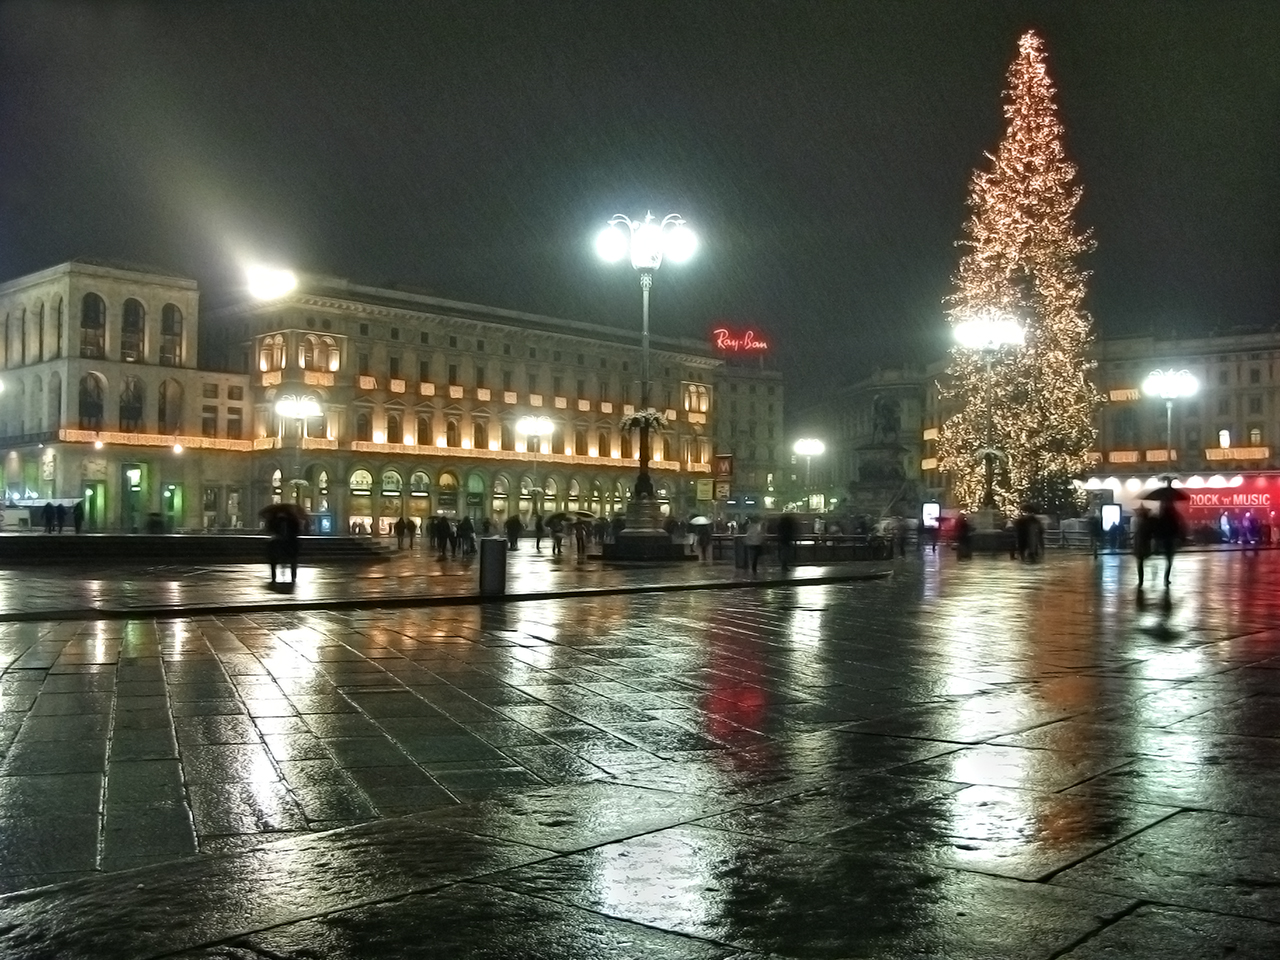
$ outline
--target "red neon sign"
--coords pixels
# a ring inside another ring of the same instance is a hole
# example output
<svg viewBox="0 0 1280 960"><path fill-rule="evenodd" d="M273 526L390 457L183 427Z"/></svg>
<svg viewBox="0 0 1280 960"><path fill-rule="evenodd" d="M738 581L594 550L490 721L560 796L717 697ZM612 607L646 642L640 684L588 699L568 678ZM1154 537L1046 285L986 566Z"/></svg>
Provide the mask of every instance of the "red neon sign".
<svg viewBox="0 0 1280 960"><path fill-rule="evenodd" d="M749 329L740 333L721 327L712 331L713 341L716 348L720 350L732 352L745 352L766 351L769 347L768 342L758 336L754 331Z"/></svg>

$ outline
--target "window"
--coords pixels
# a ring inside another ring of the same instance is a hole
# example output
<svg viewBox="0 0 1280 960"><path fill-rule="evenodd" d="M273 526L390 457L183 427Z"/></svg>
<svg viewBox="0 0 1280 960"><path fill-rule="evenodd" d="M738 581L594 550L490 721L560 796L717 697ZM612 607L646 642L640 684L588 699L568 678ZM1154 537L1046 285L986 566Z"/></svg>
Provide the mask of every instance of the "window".
<svg viewBox="0 0 1280 960"><path fill-rule="evenodd" d="M446 425L446 446L451 447L460 447L460 429L457 420L449 419Z"/></svg>
<svg viewBox="0 0 1280 960"><path fill-rule="evenodd" d="M536 374L530 373L527 377L527 382L528 392L531 394L538 394L538 378Z"/></svg>
<svg viewBox="0 0 1280 960"><path fill-rule="evenodd" d="M606 382L602 380L599 385L599 401L602 403L607 402L608 394L608 386Z"/></svg>
<svg viewBox="0 0 1280 960"><path fill-rule="evenodd" d="M388 443L399 444L403 444L403 434L402 419L399 415L391 414L387 418L386 440Z"/></svg>
<svg viewBox="0 0 1280 960"><path fill-rule="evenodd" d="M389 377L393 379L400 379L401 373L401 366L400 359L397 355L389 358Z"/></svg>
<svg viewBox="0 0 1280 960"><path fill-rule="evenodd" d="M106 310L105 301L95 293L89 293L84 296L82 303L81 334L81 358L99 359L104 357L105 343Z"/></svg>
<svg viewBox="0 0 1280 960"><path fill-rule="evenodd" d="M487 387L485 366L477 366L475 369L475 386L482 389Z"/></svg>
<svg viewBox="0 0 1280 960"><path fill-rule="evenodd" d="M597 441L597 456L604 457L610 456L611 452L610 436L608 432L603 430L598 432Z"/></svg>
<svg viewBox="0 0 1280 960"><path fill-rule="evenodd" d="M553 395L558 396L563 396L563 377L559 376L555 376L553 379Z"/></svg>
<svg viewBox="0 0 1280 960"><path fill-rule="evenodd" d="M573 454L580 456L587 456L587 433L586 429L581 427L574 430L574 443Z"/></svg>
<svg viewBox="0 0 1280 960"><path fill-rule="evenodd" d="M576 391L575 396L580 399L586 398L586 382L583 378L576 381Z"/></svg>
<svg viewBox="0 0 1280 960"><path fill-rule="evenodd" d="M476 351L481 353L485 352L485 340L476 340Z"/></svg>
<svg viewBox="0 0 1280 960"><path fill-rule="evenodd" d="M1254 426L1249 428L1248 436L1250 445L1253 446L1259 446L1263 443L1262 435L1262 431L1261 427Z"/></svg>
<svg viewBox="0 0 1280 960"><path fill-rule="evenodd" d="M624 431L621 435L620 452L622 459L631 459L634 455L633 450L632 435L632 431Z"/></svg>
<svg viewBox="0 0 1280 960"><path fill-rule="evenodd" d="M566 454L569 452L567 448L567 438L564 426L560 424L556 424L553 428L551 436L551 445L550 449L553 454Z"/></svg>
<svg viewBox="0 0 1280 960"><path fill-rule="evenodd" d="M1218 431L1218 440L1220 448L1227 449L1231 447L1231 435L1229 429L1222 429Z"/></svg>
<svg viewBox="0 0 1280 960"><path fill-rule="evenodd" d="M1200 449L1201 445L1201 434L1199 428L1194 428L1186 430L1186 444L1189 450L1196 451Z"/></svg>
<svg viewBox="0 0 1280 960"><path fill-rule="evenodd" d="M430 382L430 365L429 361L424 359L419 361L419 372L418 377L421 382Z"/></svg>
<svg viewBox="0 0 1280 960"><path fill-rule="evenodd" d="M234 401L242 401L244 397L243 386L233 385L228 387L227 396L228 399Z"/></svg>
<svg viewBox="0 0 1280 960"><path fill-rule="evenodd" d="M325 317L321 319L320 324L321 328L325 330L330 330L332 325L330 318Z"/></svg>
<svg viewBox="0 0 1280 960"><path fill-rule="evenodd" d="M357 371L360 376L370 376L370 359L368 353L359 353L357 361Z"/></svg>
<svg viewBox="0 0 1280 960"><path fill-rule="evenodd" d="M582 354L577 354L577 365L581 366L585 365L585 356Z"/></svg>
<svg viewBox="0 0 1280 960"><path fill-rule="evenodd" d="M459 385L459 373L457 364L450 364L448 367L448 381L449 385Z"/></svg>
<svg viewBox="0 0 1280 960"><path fill-rule="evenodd" d="M426 332L421 332L420 335L420 343L423 345L429 345L429 334Z"/></svg>
<svg viewBox="0 0 1280 960"><path fill-rule="evenodd" d="M553 362L561 362L561 351L553 351Z"/></svg>
<svg viewBox="0 0 1280 960"><path fill-rule="evenodd" d="M537 349L532 347L529 350L529 359L536 359L537 355Z"/></svg>
<svg viewBox="0 0 1280 960"><path fill-rule="evenodd" d="M120 400L120 429L124 432L137 432L141 429L144 415L145 395L144 387L139 379L135 377L128 377L124 380Z"/></svg>
<svg viewBox="0 0 1280 960"><path fill-rule="evenodd" d="M227 410L226 433L227 437L231 439L240 439L243 431L243 419L242 408L238 407L229 407Z"/></svg>
<svg viewBox="0 0 1280 960"><path fill-rule="evenodd" d="M503 356L511 356L511 348L510 344L503 344Z"/></svg>
<svg viewBox="0 0 1280 960"><path fill-rule="evenodd" d="M1262 398L1260 397L1250 397L1248 400L1248 410L1249 414L1261 414L1263 405Z"/></svg>
<svg viewBox="0 0 1280 960"><path fill-rule="evenodd" d="M430 417L425 415L421 415L417 417L416 440L418 445L431 445L434 441L432 434Z"/></svg>
<svg viewBox="0 0 1280 960"><path fill-rule="evenodd" d="M684 393L684 409L689 412L696 412L703 413L707 412L709 405L709 395L708 388L703 384L686 383Z"/></svg>
<svg viewBox="0 0 1280 960"><path fill-rule="evenodd" d="M487 422L480 420L476 420L473 424L473 438L472 445L474 449L481 450L485 450L489 449L488 428Z"/></svg>
<svg viewBox="0 0 1280 960"><path fill-rule="evenodd" d="M1255 385L1260 384L1261 378L1261 372L1259 368L1251 368L1249 374L1249 383Z"/></svg>
<svg viewBox="0 0 1280 960"><path fill-rule="evenodd" d="M362 336L369 336L369 323L359 323L359 334Z"/></svg>
<svg viewBox="0 0 1280 960"><path fill-rule="evenodd" d="M457 348L458 344L458 340L456 336L451 335L448 339L448 343L449 347L453 348Z"/></svg>
<svg viewBox="0 0 1280 960"><path fill-rule="evenodd" d="M207 382L202 385L202 397L206 399L217 399L219 396L219 385L216 383L209 383Z"/></svg>
<svg viewBox="0 0 1280 960"><path fill-rule="evenodd" d="M511 423L505 421L501 423L500 432L500 445L502 450L511 451L515 451L515 433Z"/></svg>
<svg viewBox="0 0 1280 960"><path fill-rule="evenodd" d="M372 438L371 417L369 413L365 412L361 412L356 415L355 424L355 440L362 442L370 442Z"/></svg>
<svg viewBox="0 0 1280 960"><path fill-rule="evenodd" d="M400 341L401 332L398 327L392 327L391 330L391 340L396 341Z"/></svg>
<svg viewBox="0 0 1280 960"><path fill-rule="evenodd" d="M175 434L179 432L182 418L183 394L182 387L177 381L170 379L163 382L160 387L158 411L158 418L161 432Z"/></svg>
<svg viewBox="0 0 1280 960"><path fill-rule="evenodd" d="M509 392L514 389L514 375L512 371L508 370L504 370L502 374L503 390Z"/></svg>
<svg viewBox="0 0 1280 960"><path fill-rule="evenodd" d="M218 407L215 405L202 405L202 435L205 437L217 437Z"/></svg>
<svg viewBox="0 0 1280 960"><path fill-rule="evenodd" d="M125 362L138 362L144 360L144 312L142 304L134 298L128 298L123 305L121 336L121 359Z"/></svg>
<svg viewBox="0 0 1280 960"><path fill-rule="evenodd" d="M183 316L176 304L168 303L161 310L161 336L159 350L159 364L176 367L182 365Z"/></svg>
<svg viewBox="0 0 1280 960"><path fill-rule="evenodd" d="M104 385L102 380L95 374L86 374L79 382L78 412L80 429L97 431L102 429L103 413L103 401Z"/></svg>

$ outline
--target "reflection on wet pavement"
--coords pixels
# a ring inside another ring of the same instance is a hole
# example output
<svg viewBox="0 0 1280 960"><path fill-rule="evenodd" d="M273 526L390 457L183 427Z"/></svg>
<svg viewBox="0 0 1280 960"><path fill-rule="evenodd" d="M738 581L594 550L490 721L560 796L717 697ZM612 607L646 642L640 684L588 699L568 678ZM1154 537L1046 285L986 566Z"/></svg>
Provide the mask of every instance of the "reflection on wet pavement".
<svg viewBox="0 0 1280 960"><path fill-rule="evenodd" d="M1274 956L1278 941L1276 812L1280 645L1272 557L1203 554L1180 557L1168 603L1157 593L1137 606L1124 558L1056 558L1040 567L929 556L882 582L591 597L429 610L258 612L168 620L0 624L0 884L0 954L19 956L431 956L924 957Z"/></svg>

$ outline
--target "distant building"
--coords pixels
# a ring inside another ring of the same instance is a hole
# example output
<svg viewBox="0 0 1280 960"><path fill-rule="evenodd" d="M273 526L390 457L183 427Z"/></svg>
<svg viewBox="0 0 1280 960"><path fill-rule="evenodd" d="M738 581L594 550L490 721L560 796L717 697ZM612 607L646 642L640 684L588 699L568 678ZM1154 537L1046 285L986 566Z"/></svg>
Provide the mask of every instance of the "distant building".
<svg viewBox="0 0 1280 960"><path fill-rule="evenodd" d="M777 510L780 478L791 457L783 425L785 394L784 380L781 373L769 367L766 357L726 358L716 370L714 381L718 406L712 429L716 458L729 458L733 475L729 477L717 476L716 511L725 517L740 517Z"/></svg>

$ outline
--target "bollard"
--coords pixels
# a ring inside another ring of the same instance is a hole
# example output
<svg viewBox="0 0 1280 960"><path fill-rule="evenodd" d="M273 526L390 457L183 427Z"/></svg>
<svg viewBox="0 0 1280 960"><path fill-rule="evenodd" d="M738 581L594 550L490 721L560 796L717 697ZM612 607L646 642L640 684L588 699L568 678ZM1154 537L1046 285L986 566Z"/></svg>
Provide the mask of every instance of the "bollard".
<svg viewBox="0 0 1280 960"><path fill-rule="evenodd" d="M479 575L479 591L481 596L490 597L504 596L506 592L506 576L507 542L499 538L486 538L480 540Z"/></svg>

